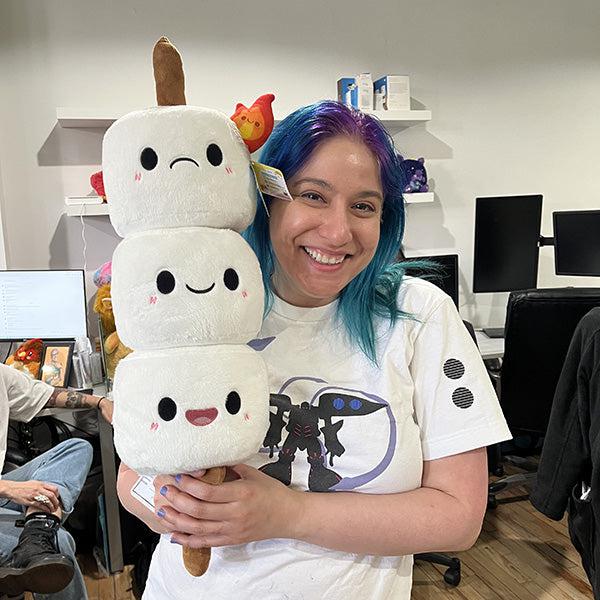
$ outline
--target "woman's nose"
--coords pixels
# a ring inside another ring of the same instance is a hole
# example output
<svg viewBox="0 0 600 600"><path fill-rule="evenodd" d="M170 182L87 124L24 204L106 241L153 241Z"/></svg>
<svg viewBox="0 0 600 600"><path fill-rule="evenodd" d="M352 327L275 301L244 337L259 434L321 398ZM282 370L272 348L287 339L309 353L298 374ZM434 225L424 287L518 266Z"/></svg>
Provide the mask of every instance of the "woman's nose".
<svg viewBox="0 0 600 600"><path fill-rule="evenodd" d="M333 245L341 247L351 241L352 237L350 218L345 206L336 206L332 205L322 212L322 221L319 230L319 234Z"/></svg>

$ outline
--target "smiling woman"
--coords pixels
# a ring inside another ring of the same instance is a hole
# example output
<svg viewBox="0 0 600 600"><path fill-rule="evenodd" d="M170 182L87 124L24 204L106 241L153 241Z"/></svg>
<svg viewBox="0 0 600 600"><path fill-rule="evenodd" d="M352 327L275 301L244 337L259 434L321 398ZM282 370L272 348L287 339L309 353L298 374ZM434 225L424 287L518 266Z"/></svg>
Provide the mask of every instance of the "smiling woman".
<svg viewBox="0 0 600 600"><path fill-rule="evenodd" d="M260 352L269 369L270 415L262 450L230 469L230 480L214 487L201 480L203 472L155 478L155 516L145 512L130 501L131 474L122 466L120 485L122 501L151 527L164 534L153 557L144 598L150 600L200 598L355 600L386 598L410 600L413 553L466 549L474 542L480 529L487 498L486 445L511 437L479 354L450 299L441 290L423 280L404 277L403 266L395 263L404 227L403 189L406 178L390 137L374 118L327 100L298 110L277 125L261 156L261 162L283 171L293 200L266 198L267 212L258 198L256 218L244 235L259 257L268 304L259 334L250 346ZM193 274L193 262L203 265L196 273L210 273L215 289L188 305L195 310L218 293L231 293L241 304L248 287L241 279L233 292L216 277L223 267L206 269L200 253L184 270ZM190 578L183 568L178 543L191 548L213 547L210 569L199 579ZM244 408L243 391L229 399L222 416L229 420L236 412L252 422L257 416ZM189 412L192 422L209 435L211 413ZM207 351L198 357L198 370L213 374L218 366ZM452 401L461 389L473 401L461 403ZM235 445L233 437L221 436L210 443ZM250 385L251 368L240 379Z"/></svg>

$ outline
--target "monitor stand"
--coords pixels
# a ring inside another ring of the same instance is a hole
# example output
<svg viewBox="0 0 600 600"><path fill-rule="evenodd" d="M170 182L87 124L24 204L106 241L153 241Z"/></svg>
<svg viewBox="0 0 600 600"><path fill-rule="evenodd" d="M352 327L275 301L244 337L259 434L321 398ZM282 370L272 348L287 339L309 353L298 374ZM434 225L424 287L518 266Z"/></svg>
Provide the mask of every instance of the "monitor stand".
<svg viewBox="0 0 600 600"><path fill-rule="evenodd" d="M504 327L495 327L491 328L484 328L482 329L483 333L487 335L490 338L504 338L504 334L505 332Z"/></svg>

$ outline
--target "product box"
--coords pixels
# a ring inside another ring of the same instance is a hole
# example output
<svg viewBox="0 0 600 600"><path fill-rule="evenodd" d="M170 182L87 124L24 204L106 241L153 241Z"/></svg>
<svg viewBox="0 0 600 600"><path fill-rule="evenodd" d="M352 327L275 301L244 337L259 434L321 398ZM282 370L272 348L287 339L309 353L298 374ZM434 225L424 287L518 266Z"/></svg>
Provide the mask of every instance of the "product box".
<svg viewBox="0 0 600 600"><path fill-rule="evenodd" d="M357 108L361 110L365 109L372 110L374 101L373 92L373 82L371 73L361 73L355 77L358 95L357 102Z"/></svg>
<svg viewBox="0 0 600 600"><path fill-rule="evenodd" d="M346 105L356 108L358 107L358 91L355 78L351 77L347 77L337 80L337 89L338 101Z"/></svg>
<svg viewBox="0 0 600 600"><path fill-rule="evenodd" d="M374 82L374 87L376 98L383 98L383 105L386 110L410 110L411 106L410 101L410 91L409 76L403 75L387 75L380 78Z"/></svg>

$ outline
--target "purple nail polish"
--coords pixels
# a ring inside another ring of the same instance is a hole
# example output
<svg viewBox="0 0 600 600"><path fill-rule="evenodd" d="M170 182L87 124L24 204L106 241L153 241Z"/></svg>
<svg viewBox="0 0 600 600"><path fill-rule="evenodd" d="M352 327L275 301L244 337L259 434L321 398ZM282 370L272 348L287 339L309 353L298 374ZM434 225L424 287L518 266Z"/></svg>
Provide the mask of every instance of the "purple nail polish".
<svg viewBox="0 0 600 600"><path fill-rule="evenodd" d="M164 486L162 486L160 490L160 494L163 496L166 496L167 490L168 489L166 485Z"/></svg>
<svg viewBox="0 0 600 600"><path fill-rule="evenodd" d="M156 513L159 518L163 518L165 515L165 510L162 508L160 508Z"/></svg>
<svg viewBox="0 0 600 600"><path fill-rule="evenodd" d="M176 540L175 540L172 538L170 538L170 541L171 543L181 545L181 543Z"/></svg>
<svg viewBox="0 0 600 600"><path fill-rule="evenodd" d="M177 474L175 477L175 480L178 484L181 480L182 476L181 474Z"/></svg>

